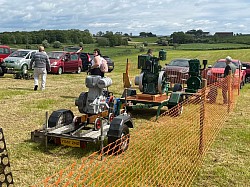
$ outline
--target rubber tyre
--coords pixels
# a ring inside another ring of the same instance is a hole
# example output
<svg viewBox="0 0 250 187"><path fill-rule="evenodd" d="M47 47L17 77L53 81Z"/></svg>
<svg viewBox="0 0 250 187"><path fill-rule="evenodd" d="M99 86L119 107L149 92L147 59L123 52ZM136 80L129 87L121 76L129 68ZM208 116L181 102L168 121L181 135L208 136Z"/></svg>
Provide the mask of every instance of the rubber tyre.
<svg viewBox="0 0 250 187"><path fill-rule="evenodd" d="M173 88L173 92L180 91L182 91L182 85L178 83L176 83Z"/></svg>
<svg viewBox="0 0 250 187"><path fill-rule="evenodd" d="M109 149L108 154L112 154L116 155L120 154L124 152L128 149L129 143L129 137L130 139L129 133L129 129L127 125L125 123L122 127L122 130L121 137L117 138L119 137L115 137L109 136L108 139L108 144L111 144Z"/></svg>
<svg viewBox="0 0 250 187"><path fill-rule="evenodd" d="M250 83L250 76L246 77L246 78L245 82L248 83ZM1 75L0 74L0 76L1 76Z"/></svg>
<svg viewBox="0 0 250 187"><path fill-rule="evenodd" d="M60 75L64 72L63 71L62 67L59 67L57 74Z"/></svg>
<svg viewBox="0 0 250 187"><path fill-rule="evenodd" d="M0 69L0 76L4 76L4 70L1 66Z"/></svg>
<svg viewBox="0 0 250 187"><path fill-rule="evenodd" d="M75 72L78 74L80 74L82 70L81 71L81 67L78 67L78 70Z"/></svg>
<svg viewBox="0 0 250 187"><path fill-rule="evenodd" d="M21 70L24 74L26 70L27 72L28 70L28 66L29 65L25 64L21 67Z"/></svg>

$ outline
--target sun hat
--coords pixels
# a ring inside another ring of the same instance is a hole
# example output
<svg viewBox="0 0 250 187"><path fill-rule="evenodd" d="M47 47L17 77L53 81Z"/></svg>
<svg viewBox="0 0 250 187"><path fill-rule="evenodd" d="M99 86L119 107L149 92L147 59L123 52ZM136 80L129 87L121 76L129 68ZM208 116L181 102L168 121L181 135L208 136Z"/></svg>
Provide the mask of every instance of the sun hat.
<svg viewBox="0 0 250 187"><path fill-rule="evenodd" d="M229 62L233 61L231 60L233 59L229 56L228 55L225 59Z"/></svg>

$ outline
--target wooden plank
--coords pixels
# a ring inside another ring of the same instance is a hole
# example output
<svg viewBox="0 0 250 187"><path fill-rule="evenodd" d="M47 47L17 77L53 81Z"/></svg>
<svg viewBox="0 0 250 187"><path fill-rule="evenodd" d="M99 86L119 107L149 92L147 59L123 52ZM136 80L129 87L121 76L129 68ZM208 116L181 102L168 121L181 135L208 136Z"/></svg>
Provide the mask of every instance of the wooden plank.
<svg viewBox="0 0 250 187"><path fill-rule="evenodd" d="M141 100L139 99L144 100L155 101L159 101L166 100L167 98L166 94L159 94L155 95L145 94L137 94L136 97L137 100Z"/></svg>

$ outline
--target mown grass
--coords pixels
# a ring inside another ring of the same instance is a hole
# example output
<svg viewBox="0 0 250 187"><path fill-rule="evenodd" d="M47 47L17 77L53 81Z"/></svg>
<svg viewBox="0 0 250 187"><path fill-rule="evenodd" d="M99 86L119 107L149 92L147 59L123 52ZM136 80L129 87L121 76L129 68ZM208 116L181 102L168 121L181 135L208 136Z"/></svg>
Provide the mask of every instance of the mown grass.
<svg viewBox="0 0 250 187"><path fill-rule="evenodd" d="M86 157L95 151L100 147L95 144L89 144L85 150L74 148L59 146L49 146L50 153L46 153L44 145L32 142L30 132L41 127L45 120L45 112L48 111L50 115L52 111L64 108L69 109L76 115L81 115L74 103L76 98L80 95L81 92L86 91L85 82L86 73L80 74L71 74L55 75L49 74L47 78L46 91L44 92L39 91L33 92L33 80L25 80L13 79L12 74L7 74L0 78L0 95L1 111L0 115L1 119L1 127L3 128L6 142L10 159L11 168L16 186L29 186L49 176L71 164L75 161L80 163L82 158ZM122 78L122 74L125 70L126 60L128 59L136 64L138 54L141 54L138 49L133 49L131 45L131 54L116 55L112 56L116 52L121 52L128 48L105 48L100 49L109 55L115 62L115 70L111 73L106 75L113 79L113 84L109 89L114 92L115 97L120 97L123 91ZM173 58L182 57L203 59L207 59L211 63L220 58L223 58L228 55L244 60L249 61L250 50L243 50L195 51L167 50L167 63ZM248 113L242 109L239 113L244 115L242 116L237 113L229 119L233 120L232 125L241 121L240 126L244 132L246 126L247 120L242 118L244 116L246 119ZM232 152L236 158L238 154L249 156L249 149L247 145L247 136L245 136L245 144L240 145L240 150ZM242 90L241 95L244 99L239 100L239 104L250 99L244 95L249 95L249 85ZM146 113L142 112L137 112L134 121L138 126L143 123L141 117ZM250 165L248 161L244 160L246 157L242 155L240 163L244 163L243 174ZM222 163L234 161L226 156ZM156 46L148 46L154 48L154 56L158 55ZM235 138L235 142L242 137L239 133ZM215 162L211 159L204 162L210 164ZM219 171L215 171L214 178L222 177L215 174ZM206 183L212 178L206 177ZM228 132L232 132L235 128L231 128ZM225 142L221 142L220 146L224 146ZM243 176L238 178L239 182ZM223 174L223 179L227 181ZM244 103L246 107L248 102ZM237 142L232 147L236 146Z"/></svg>
<svg viewBox="0 0 250 187"><path fill-rule="evenodd" d="M202 167L192 186L204 186L208 187L213 186L222 186L220 187L228 186L232 187L237 186L243 186L241 187L249 186L250 182L250 169L249 171L250 163L250 147L249 149L250 141L250 119L249 117L250 113L248 109L249 108L250 94L250 86L248 83L241 91L235 110L231 115L224 126L211 148L208 152L206 156Z"/></svg>

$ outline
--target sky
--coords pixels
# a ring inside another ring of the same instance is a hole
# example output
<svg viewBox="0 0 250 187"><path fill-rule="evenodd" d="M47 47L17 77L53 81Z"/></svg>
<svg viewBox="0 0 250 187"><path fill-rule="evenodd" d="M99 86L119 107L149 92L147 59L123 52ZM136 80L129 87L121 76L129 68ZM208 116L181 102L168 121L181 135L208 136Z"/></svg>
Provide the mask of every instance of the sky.
<svg viewBox="0 0 250 187"><path fill-rule="evenodd" d="M250 0L159 0L68 0L0 0L0 13L1 17L0 22L0 32L25 31L37 31L42 29L47 30L65 30L76 29L83 30L88 29L90 33L95 34L101 31L105 33L107 31L118 32L130 34L134 36L138 36L140 32L150 32L158 36L163 35L169 35L175 32L183 31L184 32L194 29L196 30L200 29L211 34L218 32L229 32L246 34L250 34Z"/></svg>

